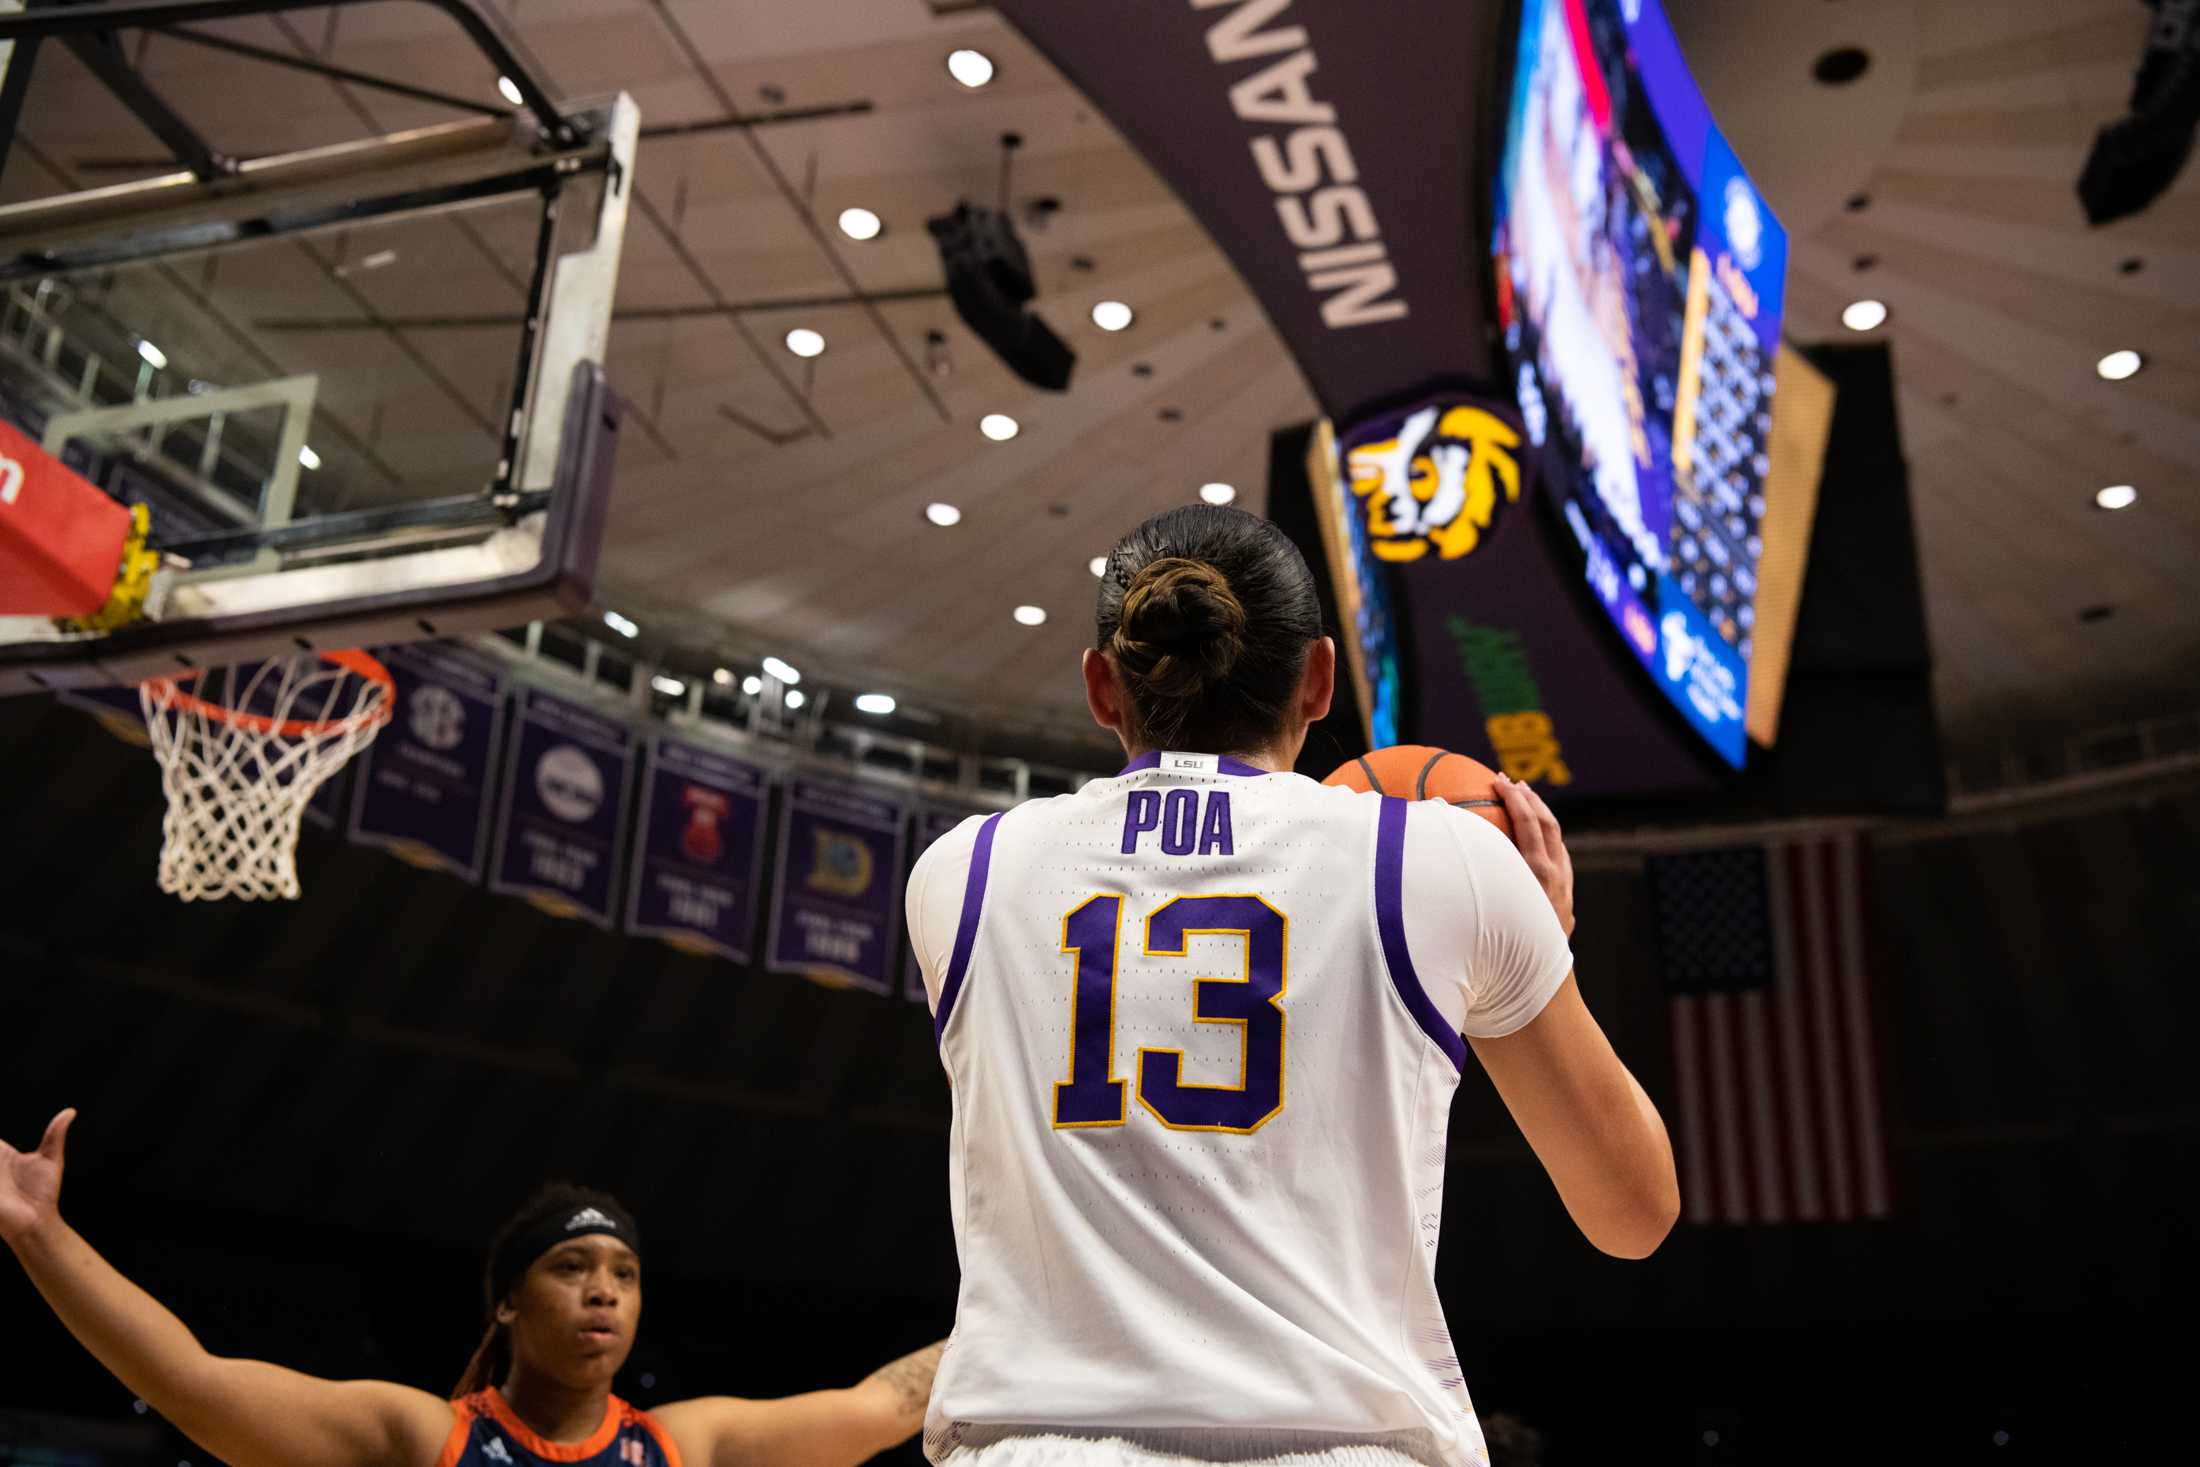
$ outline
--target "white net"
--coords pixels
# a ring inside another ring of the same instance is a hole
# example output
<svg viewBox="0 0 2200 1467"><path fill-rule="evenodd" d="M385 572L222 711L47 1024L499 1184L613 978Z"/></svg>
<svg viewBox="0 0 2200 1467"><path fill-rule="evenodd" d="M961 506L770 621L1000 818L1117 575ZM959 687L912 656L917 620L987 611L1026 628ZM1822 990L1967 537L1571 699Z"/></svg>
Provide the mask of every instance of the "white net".
<svg viewBox="0 0 2200 1467"><path fill-rule="evenodd" d="M252 900L299 897L295 855L302 816L316 789L374 738L393 711L394 691L386 669L362 652L295 656L211 671L189 681L158 677L140 685L140 702L162 772L166 806L158 876L160 889L186 900L238 897Z"/></svg>

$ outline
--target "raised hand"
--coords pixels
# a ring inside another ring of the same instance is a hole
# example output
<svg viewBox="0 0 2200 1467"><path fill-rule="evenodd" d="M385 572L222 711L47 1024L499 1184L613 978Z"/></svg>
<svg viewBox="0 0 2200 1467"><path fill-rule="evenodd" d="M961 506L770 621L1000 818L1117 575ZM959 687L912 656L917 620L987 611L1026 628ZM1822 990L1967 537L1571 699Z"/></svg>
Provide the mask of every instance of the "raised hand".
<svg viewBox="0 0 2200 1467"><path fill-rule="evenodd" d="M73 1108L62 1111L49 1124L36 1150L25 1153L0 1140L0 1241L12 1242L57 1215L64 1163L65 1137L77 1114Z"/></svg>
<svg viewBox="0 0 2200 1467"><path fill-rule="evenodd" d="M1512 822L1514 841L1551 902L1565 933L1570 937L1575 927L1573 870L1557 818L1539 794L1528 785L1499 774L1496 787Z"/></svg>

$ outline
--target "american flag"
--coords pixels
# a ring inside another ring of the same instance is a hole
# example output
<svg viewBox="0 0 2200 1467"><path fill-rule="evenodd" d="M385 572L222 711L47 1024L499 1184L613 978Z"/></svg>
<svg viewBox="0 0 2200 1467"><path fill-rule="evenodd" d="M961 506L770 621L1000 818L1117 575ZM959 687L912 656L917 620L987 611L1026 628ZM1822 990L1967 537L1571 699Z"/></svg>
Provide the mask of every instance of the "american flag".
<svg viewBox="0 0 2200 1467"><path fill-rule="evenodd" d="M1888 1216L1889 1188L1864 937L1863 845L1854 831L1760 846L1649 856L1647 864L1674 1039L1678 1110L1674 1129L1685 1216L1693 1223L1784 1223Z"/></svg>

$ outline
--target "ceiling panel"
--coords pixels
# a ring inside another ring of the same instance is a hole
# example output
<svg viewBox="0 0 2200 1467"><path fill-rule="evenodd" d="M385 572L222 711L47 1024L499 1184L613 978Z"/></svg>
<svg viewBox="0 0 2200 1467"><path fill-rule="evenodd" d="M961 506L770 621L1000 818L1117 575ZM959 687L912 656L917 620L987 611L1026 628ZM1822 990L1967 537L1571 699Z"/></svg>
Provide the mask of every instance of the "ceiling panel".
<svg viewBox="0 0 2200 1467"><path fill-rule="evenodd" d="M623 450L604 590L663 630L728 651L773 649L832 677L877 680L912 705L1018 717L1072 732L1084 722L1071 665L1091 609L1086 561L1136 519L1222 477L1259 504L1269 432L1313 413L1304 385L1240 280L1184 206L1054 69L987 10L936 18L922 0L531 0L493 5L565 95L632 91L649 127L750 117L755 124L646 140L609 364L636 417ZM2136 219L2086 228L2071 189L2096 129L2122 111L2148 14L2128 0L1861 0L1770 8L1749 0L1667 0L1711 105L1796 237L1788 330L1798 341L1847 340L1838 312L1867 292L1888 301L1945 731L1959 748L1997 747L2200 701L2200 487L2200 173ZM380 494L468 477L451 465L493 450L510 330L451 320L516 313L530 236L510 211L401 223L117 288L112 307L164 331L210 381L320 369L324 436ZM1074 391L1057 396L1023 386L953 317L925 221L962 198L997 199L1004 132L1021 135L1009 185L1050 321L1081 355ZM447 118L432 106L155 38L141 52L146 69L223 147L252 152ZM490 101L495 78L428 6L373 5L209 25L204 29ZM0 197L120 179L102 160L160 167L156 144L64 52L41 65ZM1834 89L1809 79L1815 57L1844 44L1871 54L1863 80ZM995 57L996 83L971 93L944 73L945 52L968 43ZM2093 361L2123 345L2146 353L2148 369L2127 384L2099 382ZM858 246L831 223L855 203L882 215L884 236ZM1132 302L1137 324L1111 337L1088 321L1100 298ZM2105 482L2137 484L2139 507L2109 516L2089 502ZM796 324L823 332L827 353L805 364L781 344ZM1011 444L985 442L974 423L1000 410L1025 424ZM935 498L965 511L951 532L922 519ZM1021 600L1051 613L1035 631L1007 618ZM944 341L946 372L923 368L930 332Z"/></svg>

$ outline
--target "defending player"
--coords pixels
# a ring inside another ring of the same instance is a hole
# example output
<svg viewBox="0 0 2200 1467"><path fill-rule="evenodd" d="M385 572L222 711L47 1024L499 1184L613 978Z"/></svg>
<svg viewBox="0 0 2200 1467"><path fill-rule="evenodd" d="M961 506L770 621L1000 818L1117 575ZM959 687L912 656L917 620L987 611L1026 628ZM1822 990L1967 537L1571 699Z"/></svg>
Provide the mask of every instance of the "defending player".
<svg viewBox="0 0 2200 1467"><path fill-rule="evenodd" d="M580 1463L643 1467L852 1467L915 1432L942 1347L935 1345L884 1367L856 1386L772 1400L704 1398L641 1411L611 1394L611 1382L632 1348L641 1305L640 1243L633 1219L608 1195L571 1187L548 1187L511 1219L493 1242L485 1281L491 1321L454 1401L385 1381L328 1381L257 1361L213 1357L175 1316L113 1269L58 1214L65 1139L76 1112L63 1111L28 1155L0 1142L0 1233L62 1322L103 1365L193 1441L233 1467L493 1467Z"/></svg>
<svg viewBox="0 0 2200 1467"><path fill-rule="evenodd" d="M907 901L954 1101L950 1188L963 1273L957 1320L927 1414L927 1455L961 1467L1046 1467L1065 1462L1295 1461L1468 1467L1488 1460L1433 1283L1449 1105L1471 1046L1591 1244L1617 1257L1643 1257L1660 1243L1679 1210L1672 1156L1660 1118L1585 1008L1571 972L1572 874L1555 818L1525 786L1502 786L1521 848L1472 813L1326 787L1287 771L1330 702L1336 661L1304 559L1270 523L1238 510L1193 506L1150 518L1114 547L1100 591L1097 646L1083 655L1088 704L1131 757L1119 776L960 826L917 863Z"/></svg>

